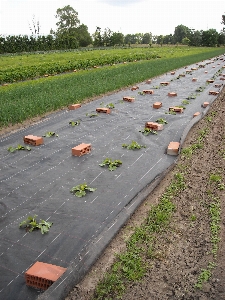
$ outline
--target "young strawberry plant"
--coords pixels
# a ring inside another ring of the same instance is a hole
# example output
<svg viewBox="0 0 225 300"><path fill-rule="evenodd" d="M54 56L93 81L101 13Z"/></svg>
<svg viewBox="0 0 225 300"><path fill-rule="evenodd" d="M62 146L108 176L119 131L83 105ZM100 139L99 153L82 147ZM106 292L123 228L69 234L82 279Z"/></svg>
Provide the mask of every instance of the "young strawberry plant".
<svg viewBox="0 0 225 300"><path fill-rule="evenodd" d="M106 105L106 107L111 109L115 108L114 104L112 103L110 103Z"/></svg>
<svg viewBox="0 0 225 300"><path fill-rule="evenodd" d="M142 135L148 136L146 135L153 134L157 134L157 131L153 130L149 128L145 128L141 130L138 131L144 134Z"/></svg>
<svg viewBox="0 0 225 300"><path fill-rule="evenodd" d="M120 160L113 160L115 161L111 160L113 159L107 158L100 164L98 165L102 167L104 166L108 166L108 169L111 171L113 171L117 169L117 167L119 167L122 163L122 161Z"/></svg>
<svg viewBox="0 0 225 300"><path fill-rule="evenodd" d="M73 127L75 126L79 126L80 124L80 120L76 120L78 121L70 121L69 124L70 125Z"/></svg>
<svg viewBox="0 0 225 300"><path fill-rule="evenodd" d="M191 103L189 101L185 99L185 100L182 101L183 106L184 105L187 105Z"/></svg>
<svg viewBox="0 0 225 300"><path fill-rule="evenodd" d="M176 112L172 109L169 111L164 113L167 114L176 115Z"/></svg>
<svg viewBox="0 0 225 300"><path fill-rule="evenodd" d="M59 137L57 136L59 135L54 132L48 131L50 132L46 132L44 136L43 134L43 137Z"/></svg>
<svg viewBox="0 0 225 300"><path fill-rule="evenodd" d="M129 150L138 150L136 149L146 148L146 147L145 145L141 145L136 142L137 141L133 141L129 144L122 144L123 149L124 148L127 148Z"/></svg>
<svg viewBox="0 0 225 300"><path fill-rule="evenodd" d="M156 120L157 123L162 124L168 124L168 123L165 119L161 118L160 118Z"/></svg>
<svg viewBox="0 0 225 300"><path fill-rule="evenodd" d="M32 149L28 146L23 146L19 144L18 145L17 147L11 147L13 146L8 147L8 149L7 150L12 153L16 151L17 150L25 150L29 151Z"/></svg>
<svg viewBox="0 0 225 300"><path fill-rule="evenodd" d="M34 217L30 216L26 219L27 220L22 221L19 225L20 228L24 228L27 230L25 231L32 232L33 230L37 230L40 229L42 234L44 234L48 232L50 228L53 224L52 222L48 222L44 220L40 219L40 220L38 223L36 219L37 215L32 216Z"/></svg>
<svg viewBox="0 0 225 300"><path fill-rule="evenodd" d="M91 117L89 118L96 117L99 115L96 113L86 113L86 116Z"/></svg>
<svg viewBox="0 0 225 300"><path fill-rule="evenodd" d="M76 196L78 197L82 197L86 195L86 191L93 192L97 189L96 188L92 188L90 187L85 183L81 184L80 184L72 188L70 191L72 193Z"/></svg>

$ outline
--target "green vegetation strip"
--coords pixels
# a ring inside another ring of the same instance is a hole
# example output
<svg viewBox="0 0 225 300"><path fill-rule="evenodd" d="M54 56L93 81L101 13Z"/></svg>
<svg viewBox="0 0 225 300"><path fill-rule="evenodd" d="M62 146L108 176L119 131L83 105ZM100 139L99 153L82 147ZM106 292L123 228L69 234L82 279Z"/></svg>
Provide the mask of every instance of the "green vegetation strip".
<svg viewBox="0 0 225 300"><path fill-rule="evenodd" d="M20 123L30 118L43 115L48 112L54 111L73 103L80 103L85 99L93 97L131 85L137 82L141 82L147 78L151 78L177 68L213 57L221 53L223 49L211 49L211 51L202 48L202 53L163 59L142 61L133 63L103 67L99 69L85 70L74 73L46 78L42 78L37 80L22 82L0 87L0 128Z"/></svg>
<svg viewBox="0 0 225 300"><path fill-rule="evenodd" d="M98 284L94 298L95 299L117 299L117 297L121 296L125 290L126 283L140 280L146 274L146 265L144 262L143 257L154 258L154 242L157 236L168 227L172 214L175 209L175 207L172 202L172 198L177 195L186 188L183 175L180 173L176 173L171 183L162 196L158 204L152 207L148 214L148 216L144 223L139 227L135 228L134 232L126 244L127 250L121 254L117 255L117 260L113 265L110 271L105 276L102 282Z"/></svg>
<svg viewBox="0 0 225 300"><path fill-rule="evenodd" d="M69 71L82 70L98 66L111 65L119 63L146 60L151 60L160 58L165 59L175 57L181 57L189 55L197 55L203 52L209 53L213 51L215 52L215 56L223 53L223 49L218 48L182 47L171 47L152 48L132 48L124 49L94 50L78 51L42 53L31 54L27 53L18 55L0 55L0 84L5 83L10 83L23 80L32 79L46 75L54 75Z"/></svg>

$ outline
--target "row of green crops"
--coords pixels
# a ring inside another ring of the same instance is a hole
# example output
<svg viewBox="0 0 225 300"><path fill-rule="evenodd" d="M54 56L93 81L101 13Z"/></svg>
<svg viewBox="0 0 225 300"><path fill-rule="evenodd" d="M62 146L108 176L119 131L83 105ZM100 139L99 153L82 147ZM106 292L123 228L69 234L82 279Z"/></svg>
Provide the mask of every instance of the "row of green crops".
<svg viewBox="0 0 225 300"><path fill-rule="evenodd" d="M218 49L211 49L211 52L202 50L202 53L187 56L145 61L104 67L97 69L86 70L77 72L53 77L43 78L31 81L15 83L7 86L0 86L0 128L13 124L20 123L29 118L42 115L47 112L53 111L66 106L72 103L80 103L85 99L93 97L107 92L116 90L122 87L128 86L159 75L174 69L217 56L219 54Z"/></svg>
<svg viewBox="0 0 225 300"><path fill-rule="evenodd" d="M75 70L83 70L99 66L111 65L124 62L130 62L144 60L150 60L160 58L165 59L175 57L182 57L188 55L196 55L204 52L211 53L212 48L176 47L163 47L159 48L141 48L119 49L104 50L82 51L78 51L61 53L48 53L16 55L4 55L0 56L0 84L26 80L41 77L45 75L54 75ZM223 49L220 48L215 49L215 55L223 53Z"/></svg>

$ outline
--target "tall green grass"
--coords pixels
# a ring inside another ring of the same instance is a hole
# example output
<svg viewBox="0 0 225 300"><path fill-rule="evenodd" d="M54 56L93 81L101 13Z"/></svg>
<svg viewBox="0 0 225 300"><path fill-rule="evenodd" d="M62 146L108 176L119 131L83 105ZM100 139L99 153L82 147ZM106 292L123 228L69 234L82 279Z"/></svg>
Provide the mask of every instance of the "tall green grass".
<svg viewBox="0 0 225 300"><path fill-rule="evenodd" d="M0 86L0 128L13 124L20 123L27 119L64 107L71 103L79 103L86 99L125 87L159 75L174 69L210 58L214 57L223 52L222 49L211 49L211 52L205 51L202 47L202 52L194 55L187 55L182 57L162 58L156 60L144 61L119 65L103 67L99 69L86 70L75 73L45 78L36 80L17 83L7 86Z"/></svg>

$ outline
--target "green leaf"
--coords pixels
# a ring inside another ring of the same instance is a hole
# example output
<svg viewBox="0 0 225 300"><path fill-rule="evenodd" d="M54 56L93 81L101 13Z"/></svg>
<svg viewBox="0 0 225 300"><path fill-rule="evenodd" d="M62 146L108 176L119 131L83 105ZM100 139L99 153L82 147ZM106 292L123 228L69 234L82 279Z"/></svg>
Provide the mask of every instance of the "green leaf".
<svg viewBox="0 0 225 300"><path fill-rule="evenodd" d="M75 194L75 196L80 197L82 197L86 195L86 192L81 190L79 192L78 190Z"/></svg>
<svg viewBox="0 0 225 300"><path fill-rule="evenodd" d="M12 153L16 151L17 149L11 146L10 147L9 146L7 150Z"/></svg>

